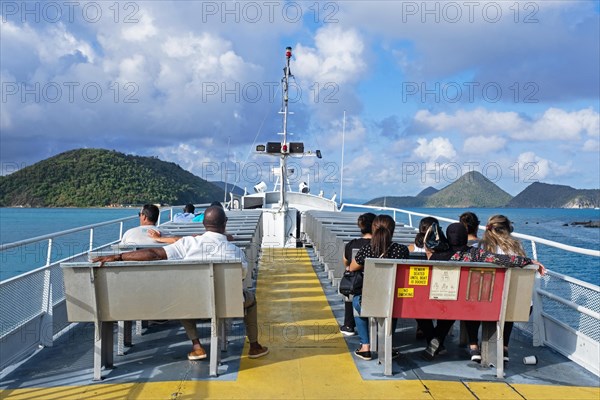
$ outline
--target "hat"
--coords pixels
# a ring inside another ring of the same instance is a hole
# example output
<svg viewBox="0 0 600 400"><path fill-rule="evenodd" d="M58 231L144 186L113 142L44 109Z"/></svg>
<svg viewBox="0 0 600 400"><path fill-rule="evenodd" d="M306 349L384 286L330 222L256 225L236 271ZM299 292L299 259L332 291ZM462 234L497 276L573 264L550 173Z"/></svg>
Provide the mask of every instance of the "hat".
<svg viewBox="0 0 600 400"><path fill-rule="evenodd" d="M468 235L467 231L465 227L462 223L452 223L447 227L446 234L448 241L450 245L453 250L461 250L467 247L468 239Z"/></svg>

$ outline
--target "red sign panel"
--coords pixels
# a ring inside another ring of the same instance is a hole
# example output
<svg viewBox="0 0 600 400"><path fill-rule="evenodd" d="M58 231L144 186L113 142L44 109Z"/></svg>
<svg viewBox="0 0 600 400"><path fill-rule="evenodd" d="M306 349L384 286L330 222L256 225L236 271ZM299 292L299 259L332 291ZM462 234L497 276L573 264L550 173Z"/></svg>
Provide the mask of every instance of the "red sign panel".
<svg viewBox="0 0 600 400"><path fill-rule="evenodd" d="M501 267L493 268L469 267L468 263L462 265L459 270L454 268L456 281L450 272L451 268L445 271L446 267L403 264L398 264L394 297L393 317L404 318L495 321L499 320L505 273L505 269ZM433 268L440 269L433 272Z"/></svg>

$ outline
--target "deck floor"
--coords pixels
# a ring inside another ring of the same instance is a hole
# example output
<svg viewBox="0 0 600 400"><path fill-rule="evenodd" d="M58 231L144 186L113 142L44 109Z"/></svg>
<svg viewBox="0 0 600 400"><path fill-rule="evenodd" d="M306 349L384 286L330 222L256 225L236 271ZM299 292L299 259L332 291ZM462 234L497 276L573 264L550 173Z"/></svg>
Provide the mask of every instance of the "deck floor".
<svg viewBox="0 0 600 400"><path fill-rule="evenodd" d="M428 363L418 356L424 345L414 340L414 322L400 321L394 340L404 356L394 363L393 377L385 377L377 361L356 360L351 353L358 345L357 337L344 338L338 330L343 310L343 301L326 279L326 274L311 258L306 249L264 250L260 265L256 291L259 304L260 341L271 348L271 353L264 358L253 360L246 358L248 347L244 342L242 321L235 321L227 352L222 353L223 362L217 378L208 378L208 361L190 362L186 358L190 345L178 321L150 325L141 337L134 336L134 345L125 356L115 356L116 368L103 371L104 381L92 382L92 348L93 328L92 324L79 324L62 336L54 347L42 349L14 371L4 371L0 377L0 399L31 399L101 398L180 399L204 398L219 399L347 399L351 398L374 399L392 398L419 399L599 399L600 395L598 378L570 361L546 348L532 348L517 337L511 339L511 360L506 367L506 379L497 380L493 369L484 369L466 359L466 354L456 344L456 334L448 339L448 354ZM524 355L538 355L539 365L525 365L520 361ZM207 324L201 326L205 333L203 337L209 337Z"/></svg>

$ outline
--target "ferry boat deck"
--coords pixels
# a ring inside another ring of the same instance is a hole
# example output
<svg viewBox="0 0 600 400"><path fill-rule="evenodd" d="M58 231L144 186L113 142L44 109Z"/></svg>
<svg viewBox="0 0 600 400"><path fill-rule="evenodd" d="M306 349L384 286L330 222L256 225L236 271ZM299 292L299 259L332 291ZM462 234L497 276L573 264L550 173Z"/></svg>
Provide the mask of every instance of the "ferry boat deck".
<svg viewBox="0 0 600 400"><path fill-rule="evenodd" d="M456 326L446 345L449 354L439 356L431 363L420 358L423 342L415 340L414 322L403 320L399 322L394 339L402 354L394 363L392 377L383 376L383 367L377 360L367 361L356 359L351 352L358 346L358 337L345 337L337 330L343 315L343 300L327 279L327 275L309 248L289 249L264 249L259 265L256 288L259 311L260 342L270 348L270 354L260 359L248 359L242 320L235 320L230 328L228 349L223 353L218 377L208 377L208 360L188 361L186 355L191 346L179 321L151 323L141 336L133 336L134 344L124 356L115 356L115 369L103 370L103 381L92 381L94 324L84 323L75 324L50 347L44 348L17 366L4 370L0 376L0 399L119 399L123 398L156 399L189 399L193 398L230 399L349 399L353 398L372 399L396 398L413 399L600 399L599 377L546 347L531 347L515 335L511 341L510 360L505 369L505 379L496 379L494 369L485 369L468 360L464 350L458 347ZM522 358L529 355L537 355L538 365L523 365ZM208 349L208 325L199 325L204 345Z"/></svg>

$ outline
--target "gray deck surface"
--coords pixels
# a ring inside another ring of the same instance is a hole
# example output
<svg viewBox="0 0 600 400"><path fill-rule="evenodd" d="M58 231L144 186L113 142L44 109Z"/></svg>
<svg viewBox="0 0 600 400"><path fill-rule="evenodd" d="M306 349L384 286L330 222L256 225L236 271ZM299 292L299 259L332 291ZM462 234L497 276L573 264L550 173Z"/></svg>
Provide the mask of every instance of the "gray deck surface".
<svg viewBox="0 0 600 400"><path fill-rule="evenodd" d="M0 389L6 389L137 382L191 380L208 380L231 381L236 380L243 346L243 322L237 319L233 324L227 353L222 351L222 363L219 369L219 377L214 378L208 377L208 361L189 362L185 356L192 348L179 321L170 321L160 324L150 324L141 336L133 335L134 346L128 349L126 356L114 356L115 368L103 371L103 382L92 382L93 352L93 323L81 323L72 327L50 348L44 348L28 359L14 371L6 370L0 376ZM458 346L458 321L446 342L448 353L428 362L419 357L425 342L415 340L415 322L411 320L399 320L394 340L394 346L399 348L403 356L393 362L393 377L383 376L383 366L375 359L371 361L354 360L364 380L430 380L459 381L468 380L497 381L494 369L485 369L468 358L466 351ZM545 347L531 347L529 339L515 330L511 338L510 351L511 360L505 367L505 382L510 383L539 384L575 386L599 386L598 377L559 354ZM343 317L343 300L327 279L327 274L318 264L315 269L335 316L341 325ZM209 332L208 323L199 325L200 335L207 351ZM357 348L359 340L357 336L345 337L350 353ZM529 355L537 355L538 365L523 365L522 358Z"/></svg>

